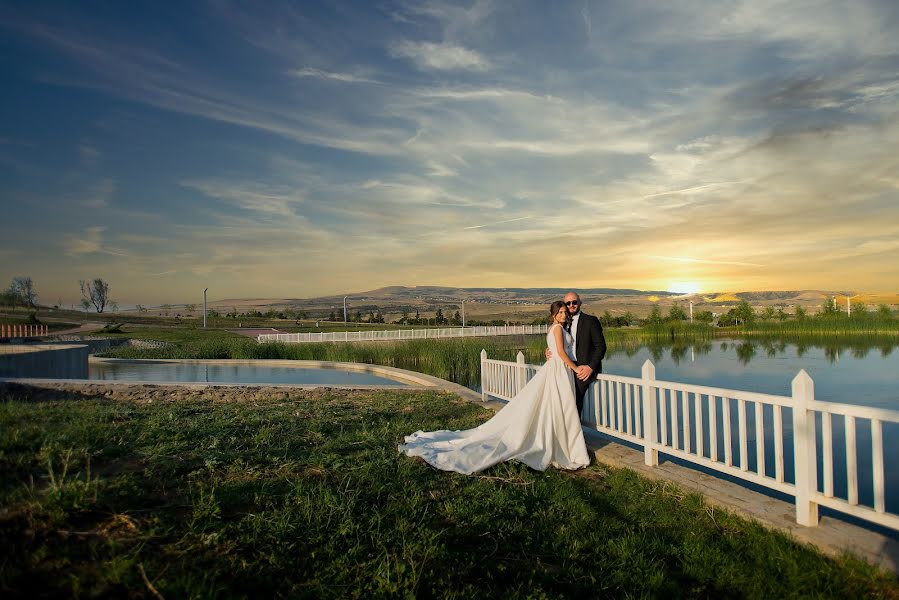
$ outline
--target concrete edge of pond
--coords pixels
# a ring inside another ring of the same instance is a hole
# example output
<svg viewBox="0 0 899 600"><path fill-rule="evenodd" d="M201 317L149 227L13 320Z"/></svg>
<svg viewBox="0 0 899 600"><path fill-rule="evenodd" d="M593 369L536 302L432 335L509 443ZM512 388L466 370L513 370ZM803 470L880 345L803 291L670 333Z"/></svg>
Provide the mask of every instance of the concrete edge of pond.
<svg viewBox="0 0 899 600"><path fill-rule="evenodd" d="M467 400L481 404L481 396L467 387L432 376L399 368L362 363L304 360L228 359L116 359L90 356L89 363L167 363L233 365L258 365L316 369L330 369L366 373L380 376L407 384L402 387L372 384L341 385L337 384L286 384L203 382L121 381L109 380L29 378L0 378L0 384L5 382L38 387L55 387L59 384L100 385L123 388L128 386L159 387L198 389L221 387L226 388L258 388L315 389L404 390L440 390L459 395Z"/></svg>

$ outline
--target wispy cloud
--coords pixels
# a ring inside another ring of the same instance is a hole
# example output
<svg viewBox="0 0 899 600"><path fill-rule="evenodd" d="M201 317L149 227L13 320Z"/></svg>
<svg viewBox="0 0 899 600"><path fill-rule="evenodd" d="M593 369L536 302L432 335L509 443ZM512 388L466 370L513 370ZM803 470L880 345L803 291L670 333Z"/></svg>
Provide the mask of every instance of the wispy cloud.
<svg viewBox="0 0 899 600"><path fill-rule="evenodd" d="M103 232L107 229L102 226L87 227L79 233L66 235L61 245L68 254L75 257L92 254L104 254L128 258L129 254L122 250L115 248L111 248L104 245Z"/></svg>
<svg viewBox="0 0 899 600"><path fill-rule="evenodd" d="M367 77L349 73L343 73L326 71L309 67L298 69L289 72L294 76L300 78L304 78L308 77L312 78L342 82L347 83L362 83L381 84L382 82Z"/></svg>
<svg viewBox="0 0 899 600"><path fill-rule="evenodd" d="M728 261L704 259L699 259L687 257L683 257L661 256L653 255L648 258L685 263L705 264L726 265L740 266L759 267L763 267L764 265L753 263L734 261Z"/></svg>
<svg viewBox="0 0 899 600"><path fill-rule="evenodd" d="M78 147L78 151L81 162L84 167L89 168L95 167L99 163L102 156L102 152L94 146L87 144L80 144Z"/></svg>
<svg viewBox="0 0 899 600"><path fill-rule="evenodd" d="M117 188L116 182L113 179L107 178L91 186L86 197L82 202L83 206L90 208L105 208L109 206L109 202L115 193Z"/></svg>
<svg viewBox="0 0 899 600"><path fill-rule="evenodd" d="M417 42L408 40L391 45L391 54L396 57L409 59L421 69L426 70L448 71L455 70L486 71L491 67L488 60L477 52L467 48L447 43Z"/></svg>

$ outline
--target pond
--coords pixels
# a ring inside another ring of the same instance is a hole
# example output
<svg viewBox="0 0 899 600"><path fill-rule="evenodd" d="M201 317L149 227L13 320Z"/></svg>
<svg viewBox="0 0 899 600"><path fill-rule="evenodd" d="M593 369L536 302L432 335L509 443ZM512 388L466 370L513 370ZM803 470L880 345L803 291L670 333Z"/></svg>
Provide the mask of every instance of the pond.
<svg viewBox="0 0 899 600"><path fill-rule="evenodd" d="M805 369L815 383L815 399L899 410L899 352L893 352L895 343L891 341L878 343L861 341L845 344L812 345L775 341L718 340L688 345L651 345L609 351L603 363L603 372L640 378L641 367L646 360L651 360L655 366L657 379L787 396L791 395L791 381L801 369Z"/></svg>
<svg viewBox="0 0 899 600"><path fill-rule="evenodd" d="M114 360L106 359L101 362L90 362L90 380L111 381L193 382L256 384L310 384L344 386L366 385L405 386L409 383L366 372L328 368L308 368L278 365L265 365L264 361L252 362L226 363L222 361L185 361L175 362L151 360Z"/></svg>
<svg viewBox="0 0 899 600"><path fill-rule="evenodd" d="M815 345L777 341L718 340L693 344L640 346L610 351L603 363L603 372L640 378L642 364L649 359L656 366L656 379L787 396L791 396L791 381L802 368L813 380L816 400L861 405L899 411L899 352L894 352L894 341L878 343L855 341L850 345L832 343ZM886 507L889 512L899 512L899 471L889 458L899 456L899 424L883 423ZM856 432L860 504L872 506L873 496L870 421L859 419ZM847 486L845 419L837 415L833 419L834 493L839 497L846 498ZM784 443L785 473L787 481L794 481L792 432L786 428ZM816 420L817 432L819 490L823 490L822 421L819 413ZM770 475L774 469L774 440L767 425L765 431L766 460L765 471ZM754 414L748 414L748 427L752 438L755 420ZM792 410L784 409L784 418L787 423L792 421ZM748 468L755 470L755 455L748 456ZM738 427L735 408L731 418L731 429ZM765 409L764 421L772 423L771 409ZM695 414L690 413L690 424L695 431ZM677 435L684 436L682 422ZM718 427L719 441L724 436Z"/></svg>

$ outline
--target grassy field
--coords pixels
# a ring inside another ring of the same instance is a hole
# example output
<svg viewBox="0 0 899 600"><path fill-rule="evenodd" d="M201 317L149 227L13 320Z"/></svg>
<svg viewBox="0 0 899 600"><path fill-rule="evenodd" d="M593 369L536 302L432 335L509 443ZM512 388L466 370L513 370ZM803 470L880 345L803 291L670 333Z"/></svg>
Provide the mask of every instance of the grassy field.
<svg viewBox="0 0 899 600"><path fill-rule="evenodd" d="M700 496L636 476L633 472L593 466L577 473L534 472L519 464L505 464L471 477L440 472L395 451L403 435L419 429L471 427L489 417L488 411L445 394L417 392L307 392L255 395L244 402L220 402L204 398L126 402L101 399L49 397L28 401L6 395L0 409L0 587L5 597L396 597L437 597L780 598L899 598L897 578L850 557L832 559L776 533L704 504Z"/></svg>

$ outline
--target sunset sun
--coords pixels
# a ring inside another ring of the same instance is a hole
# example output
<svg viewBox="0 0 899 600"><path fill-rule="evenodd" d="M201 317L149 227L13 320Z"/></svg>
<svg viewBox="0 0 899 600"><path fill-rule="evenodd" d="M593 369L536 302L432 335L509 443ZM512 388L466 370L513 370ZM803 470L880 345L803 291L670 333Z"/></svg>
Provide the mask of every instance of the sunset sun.
<svg viewBox="0 0 899 600"><path fill-rule="evenodd" d="M700 288L699 284L692 282L675 281L669 283L668 290L670 292L680 294L695 294L699 292Z"/></svg>

